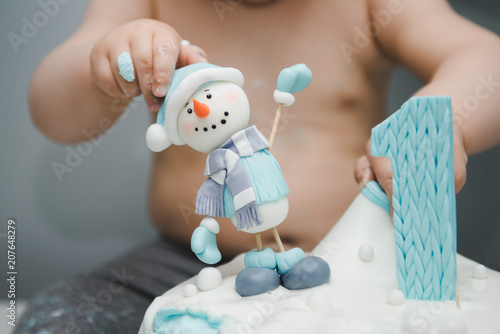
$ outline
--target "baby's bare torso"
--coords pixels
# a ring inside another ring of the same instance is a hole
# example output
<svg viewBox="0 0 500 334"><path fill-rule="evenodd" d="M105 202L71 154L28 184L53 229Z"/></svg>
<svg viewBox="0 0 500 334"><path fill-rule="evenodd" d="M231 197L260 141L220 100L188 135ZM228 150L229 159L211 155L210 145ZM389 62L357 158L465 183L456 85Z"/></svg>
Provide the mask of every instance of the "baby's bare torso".
<svg viewBox="0 0 500 334"><path fill-rule="evenodd" d="M383 119L391 67L373 42L363 44L355 40L356 28L364 30L369 19L365 1L287 0L276 1L266 5L250 5L236 1L219 1L197 0L173 1L155 0L157 19L166 22L176 29L183 38L201 47L207 52L209 61L217 65L235 67L241 70L245 77L244 87L250 102L252 113L250 123L257 125L261 132L269 138L277 106L273 99L277 76L281 69L297 63L305 63L313 71L313 81L307 89L296 94L296 104L285 109L272 152L280 164L290 190L290 209L288 218L277 227L285 246L299 245L306 250L312 249L332 227L359 191L352 175L356 160L362 155L372 127ZM171 148L155 156L151 183L150 202L151 219L162 234L187 245L192 233L203 217L194 214L196 192L205 179L203 175L206 155L184 146ZM237 231L228 219L218 219L221 225L217 243L223 254L229 256L255 247L255 235ZM264 232L262 236L264 245L274 246L273 234ZM357 48L349 57L347 44Z"/></svg>

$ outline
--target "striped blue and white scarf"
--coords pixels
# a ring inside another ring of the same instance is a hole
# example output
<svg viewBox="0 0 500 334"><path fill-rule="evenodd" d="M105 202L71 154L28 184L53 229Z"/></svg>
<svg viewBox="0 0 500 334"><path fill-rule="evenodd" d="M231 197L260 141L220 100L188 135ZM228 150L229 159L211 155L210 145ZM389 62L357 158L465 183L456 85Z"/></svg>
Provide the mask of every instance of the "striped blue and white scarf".
<svg viewBox="0 0 500 334"><path fill-rule="evenodd" d="M256 197L250 176L245 168L239 161L241 157L252 156L255 152L269 148L269 144L267 140L254 125L234 134L231 138L218 148L213 151L208 155L205 170L205 175L210 177L202 184L198 192L196 202L196 214L214 217L224 217L224 199L223 201L224 187L226 186L233 197L238 230L251 227L262 224L263 220L257 208Z"/></svg>

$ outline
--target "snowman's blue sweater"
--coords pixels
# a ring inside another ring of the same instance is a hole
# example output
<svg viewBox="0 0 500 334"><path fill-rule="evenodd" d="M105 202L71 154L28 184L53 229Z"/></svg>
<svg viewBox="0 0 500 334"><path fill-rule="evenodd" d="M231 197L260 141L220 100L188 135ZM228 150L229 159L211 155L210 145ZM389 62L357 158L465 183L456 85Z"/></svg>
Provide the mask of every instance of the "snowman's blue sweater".
<svg viewBox="0 0 500 334"><path fill-rule="evenodd" d="M240 158L240 162L247 171L252 181L253 188L256 194L256 201L257 205L266 203L276 201L282 197L288 196L289 190L279 165L273 155L266 149L256 152L250 156ZM225 216L229 218L235 214L233 197L227 187L225 185L224 194L224 210Z"/></svg>

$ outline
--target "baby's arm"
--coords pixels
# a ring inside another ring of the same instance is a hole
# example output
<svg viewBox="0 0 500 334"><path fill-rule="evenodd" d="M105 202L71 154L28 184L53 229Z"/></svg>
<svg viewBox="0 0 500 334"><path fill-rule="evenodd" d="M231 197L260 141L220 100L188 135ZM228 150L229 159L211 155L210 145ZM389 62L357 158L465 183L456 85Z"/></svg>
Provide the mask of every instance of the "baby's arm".
<svg viewBox="0 0 500 334"><path fill-rule="evenodd" d="M451 95L454 121L454 130L455 180L457 193L465 184L467 156L490 148L500 143L500 38L494 34L457 15L444 0L395 1L391 0L369 0L369 9L374 21L374 13L391 9L393 13L387 25L381 28L375 39L384 53L396 62L404 64L422 80L427 84L417 92L415 96ZM368 155L359 161L356 172L358 181L367 181L374 178L369 171L373 169L376 178L391 198L392 191L390 163L387 159L370 157L368 143L367 147ZM394 8L395 3L401 4Z"/></svg>
<svg viewBox="0 0 500 334"><path fill-rule="evenodd" d="M85 134L91 133L97 135L111 126L118 118L133 97L143 94L150 109L156 112L159 108L177 61L182 65L203 60L203 51L195 46L180 47L181 38L175 30L165 23L150 19L153 15L151 1L119 0L93 0L90 4L80 27L71 37L47 56L39 66L33 76L30 89L30 108L34 122L41 132L56 141L71 143L89 139ZM118 70L117 59L122 52L127 52L132 55L135 68L135 79L129 83L121 77Z"/></svg>

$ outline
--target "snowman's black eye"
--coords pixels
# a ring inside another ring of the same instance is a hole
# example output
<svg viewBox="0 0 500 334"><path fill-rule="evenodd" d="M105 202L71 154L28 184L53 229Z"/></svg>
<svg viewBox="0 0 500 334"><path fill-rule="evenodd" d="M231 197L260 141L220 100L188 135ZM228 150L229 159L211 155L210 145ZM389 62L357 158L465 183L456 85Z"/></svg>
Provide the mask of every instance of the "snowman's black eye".
<svg viewBox="0 0 500 334"><path fill-rule="evenodd" d="M206 97L207 99L211 99L212 97L212 95L211 94L207 94Z"/></svg>
<svg viewBox="0 0 500 334"><path fill-rule="evenodd" d="M188 108L187 111L190 115L193 111L191 108Z"/></svg>

